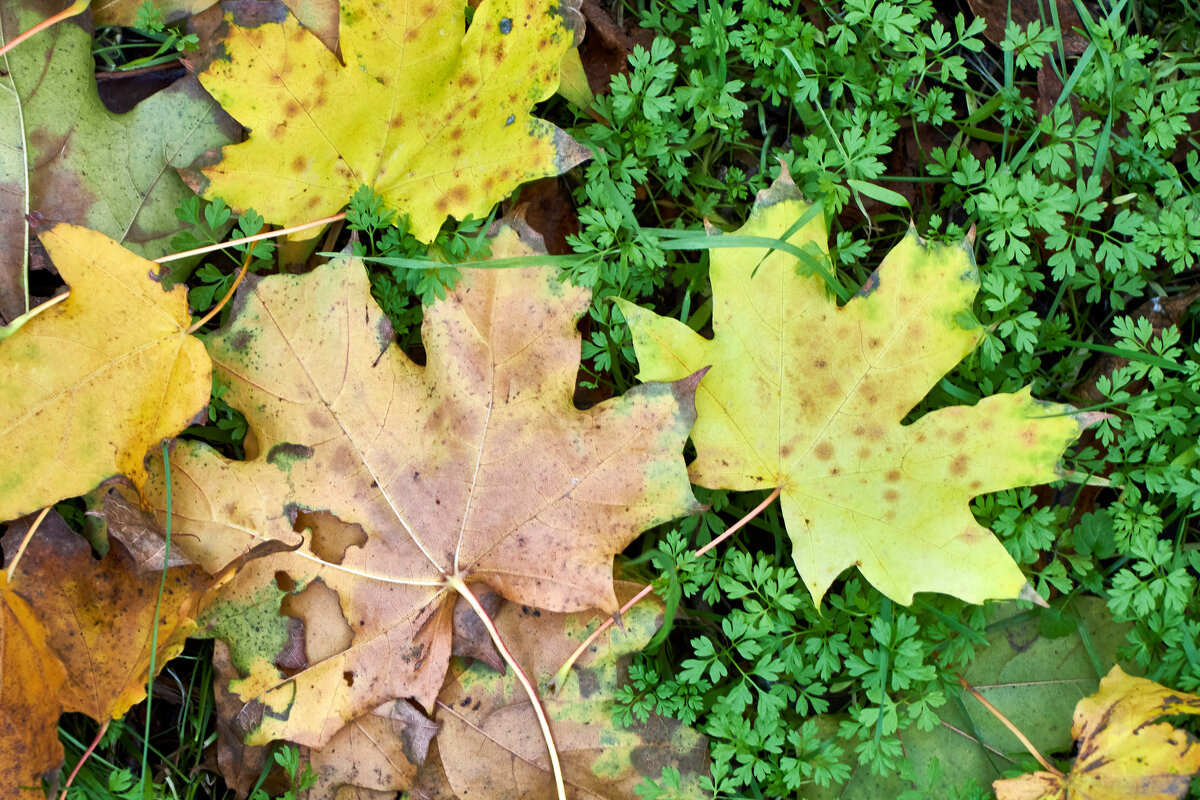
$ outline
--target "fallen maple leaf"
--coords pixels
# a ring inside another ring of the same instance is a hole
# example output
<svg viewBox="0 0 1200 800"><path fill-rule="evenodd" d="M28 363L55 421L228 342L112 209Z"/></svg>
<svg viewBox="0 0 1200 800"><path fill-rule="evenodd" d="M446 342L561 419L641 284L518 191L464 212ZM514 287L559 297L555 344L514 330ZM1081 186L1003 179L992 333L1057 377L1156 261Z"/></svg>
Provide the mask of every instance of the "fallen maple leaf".
<svg viewBox="0 0 1200 800"><path fill-rule="evenodd" d="M25 550L9 585L28 600L48 636L48 647L67 667L67 679L60 694L65 712L81 712L101 722L122 717L128 709L145 698L161 573L140 572L120 541L111 542L108 554L97 562L85 540L70 529L56 511L46 516ZM197 566L170 569L162 593L161 614L157 621L157 669L179 653L194 624L193 618L212 579ZM29 517L11 525L0 544L6 553L14 553L29 527Z"/></svg>
<svg viewBox="0 0 1200 800"><path fill-rule="evenodd" d="M252 206L270 221L289 226L338 212L361 184L369 185L389 207L409 216L411 233L423 241L431 241L447 216L484 215L520 183L565 172L590 154L555 126L529 115L533 104L551 96L558 85L559 62L573 41L558 7L533 0L500 0L481 4L465 37L465 3L436 0L345 0L341 7L340 44L344 65L289 15L270 22L227 14L224 42L207 63L196 63L202 83L251 133L245 143L224 148L221 162L205 167L198 187L206 197L222 197L235 209Z"/></svg>
<svg viewBox="0 0 1200 800"><path fill-rule="evenodd" d="M1194 776L1200 769L1200 748L1193 736L1166 723L1150 724L1162 716L1200 713L1200 696L1177 692L1145 679L1128 675L1115 665L1094 694L1079 701L1075 710L1072 734L1078 743L1078 754L1071 770L1067 775L1039 772L992 782L999 800L1161 800L1184 797Z"/></svg>
<svg viewBox="0 0 1200 800"><path fill-rule="evenodd" d="M166 437L174 436L208 406L212 367L200 341L186 333L189 320L185 286L166 291L155 279L159 266L134 255L101 233L61 223L39 236L71 292L66 299L31 318L17 331L0 342L0 435L9 445L0 469L0 520L7 520L88 491L107 478L124 473L140 483L145 472L143 461L148 450Z"/></svg>
<svg viewBox="0 0 1200 800"><path fill-rule="evenodd" d="M612 724L616 690L625 678L626 660L649 641L662 623L663 605L652 595L622 615L623 630L613 626L580 658L561 689L543 701L562 760L565 782L571 796L634 800L643 778L659 779L664 766L674 767L682 774L678 797L704 797L699 780L710 771L705 737L676 721L656 716L619 728ZM555 786L533 709L511 670L502 675L485 664L458 664L439 696L437 719L442 726L437 738L441 764L454 791L462 798L555 798ZM595 613L555 614L506 603L495 620L502 637L527 675L542 686L604 617ZM618 584L621 600L626 600L641 588L636 584Z"/></svg>
<svg viewBox="0 0 1200 800"><path fill-rule="evenodd" d="M1028 390L986 398L972 408L959 406L932 411L910 425L899 424L934 384L980 342L982 330L970 312L980 282L964 247L927 245L911 232L887 257L856 297L841 308L828 296L824 280L787 251L756 248L714 249L710 269L714 300L714 339L706 340L682 323L619 301L632 330L643 380L672 380L712 364L698 391L691 480L701 486L745 491L778 487L797 569L817 602L844 568L856 565L877 590L906 605L917 591L939 591L971 602L1033 594L1018 566L992 534L975 521L967 503L972 496L1057 479L1062 451L1096 416L1033 400ZM759 195L750 219L736 234L778 239L809 210L785 170L772 187ZM804 263L829 267L822 215L812 215L787 241L807 254Z"/></svg>
<svg viewBox="0 0 1200 800"><path fill-rule="evenodd" d="M694 380L648 385L582 412L571 403L581 348L576 323L590 302L590 291L561 283L550 269L468 269L455 291L426 309L423 334L428 366L418 367L396 348L390 326L373 299L360 261L336 261L303 276L278 275L250 283L235 303L235 317L209 343L229 404L244 411L259 455L246 462L227 461L205 445L180 441L171 457L174 527L180 547L195 561L214 571L257 540L294 540L293 521L300 511L322 511L365 532L360 544L316 526L296 552L249 563L212 615L208 632L229 642L240 679L232 687L247 705L238 718L252 745L282 738L318 748L351 720L397 697L412 697L430 709L441 686L451 652L452 580L487 583L512 601L557 611L617 609L611 574L613 557L646 527L698 510L680 454L692 424ZM317 596L301 611L308 654L282 670L275 664L289 646L288 619L279 615L279 595L312 590ZM491 244L494 257L528 256L535 251L504 226ZM165 510L158 472L147 493L152 507ZM327 657L313 658L314 637L333 644ZM318 601L329 592L337 602Z"/></svg>
<svg viewBox="0 0 1200 800"><path fill-rule="evenodd" d="M236 140L237 127L190 75L120 115L109 112L101 102L94 78L90 13L86 12L47 29L0 58L0 254L0 321L7 322L29 309L25 280L28 238L25 215L33 210L57 221L78 224L106 234L147 259L168 253L172 236L185 228L174 211L191 193L176 172L207 150ZM62 9L58 0L20 0L0 3L0 44Z"/></svg>
<svg viewBox="0 0 1200 800"><path fill-rule="evenodd" d="M13 800L46 800L40 784L43 776L53 776L63 761L63 749L57 735L57 723L61 708L58 693L65 677L65 669L47 646L46 635L28 603L9 586L6 573L0 569L0 796Z"/></svg>

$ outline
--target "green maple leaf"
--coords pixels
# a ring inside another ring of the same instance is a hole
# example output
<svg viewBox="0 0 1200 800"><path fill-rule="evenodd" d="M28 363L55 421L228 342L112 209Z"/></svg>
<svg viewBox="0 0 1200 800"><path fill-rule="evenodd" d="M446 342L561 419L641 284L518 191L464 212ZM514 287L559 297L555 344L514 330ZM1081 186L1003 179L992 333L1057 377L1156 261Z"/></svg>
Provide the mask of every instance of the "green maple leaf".
<svg viewBox="0 0 1200 800"><path fill-rule="evenodd" d="M855 565L879 591L906 605L917 591L938 591L972 601L1033 595L1022 572L997 539L977 523L967 505L974 495L1061 478L1058 462L1065 447L1099 416L1033 400L1028 389L986 398L973 407L948 407L927 414L909 426L899 424L943 375L979 344L983 331L970 312L980 282L969 253L963 247L927 245L911 233L888 256L856 297L841 308L828 295L820 275L799 273L800 260L778 249L767 256L759 248L715 249L711 259L715 337L708 341L679 322L621 302L632 331L643 380L670 380L712 365L697 394L697 422L692 434L698 456L688 469L694 484L741 491L778 487L798 570L817 602L842 570ZM741 235L779 239L808 209L786 172L759 198ZM787 239L828 265L825 225L819 213Z"/></svg>
<svg viewBox="0 0 1200 800"><path fill-rule="evenodd" d="M192 193L175 172L205 151L232 141L236 126L191 76L141 102L127 114L113 114L101 102L93 72L91 22L86 13L47 29L0 58L0 252L7 255L0 269L0 322L7 322L28 310L26 283L27 213L37 211L53 222L71 222L103 233L142 257L152 259L170 252L170 239L185 227L173 212ZM62 3L45 0L24 0L0 4L0 45L62 9Z"/></svg>

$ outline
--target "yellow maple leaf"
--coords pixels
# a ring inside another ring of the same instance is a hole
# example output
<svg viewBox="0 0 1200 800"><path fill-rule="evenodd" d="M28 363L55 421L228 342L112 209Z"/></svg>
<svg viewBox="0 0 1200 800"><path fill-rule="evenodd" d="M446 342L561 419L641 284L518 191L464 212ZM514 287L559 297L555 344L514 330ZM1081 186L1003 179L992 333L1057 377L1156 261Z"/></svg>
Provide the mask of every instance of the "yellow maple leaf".
<svg viewBox="0 0 1200 800"><path fill-rule="evenodd" d="M0 435L9 445L0 467L0 520L12 519L68 497L81 495L109 477L124 473L140 483L145 473L143 460L148 450L161 440L178 433L207 406L211 385L211 364L201 342L186 332L190 319L183 285L166 292L157 279L159 265L138 257L101 233L62 223L39 236L71 292L65 299L33 316L0 342Z"/></svg>
<svg viewBox="0 0 1200 800"><path fill-rule="evenodd" d="M449 0L345 0L341 5L340 46L345 65L291 16L268 23L226 15L223 45L199 76L202 83L232 116L252 131L245 143L224 148L222 161L203 168L205 197L222 196L234 209L253 207L273 223L292 225L338 212L360 185L369 185L391 208L409 216L412 234L430 242L447 216L483 215L522 182L562 173L590 154L554 125L529 115L532 105L551 96L559 84L559 63L573 41L559 5L530 0L484 0L464 36L466 4Z"/></svg>
<svg viewBox="0 0 1200 800"><path fill-rule="evenodd" d="M673 380L711 365L697 392L697 422L692 435L698 456L688 469L695 484L739 491L778 487L797 569L817 602L842 570L855 565L876 588L898 602L910 604L915 591L939 591L971 602L1033 594L1020 569L996 538L973 518L968 503L972 496L1061 477L1057 464L1064 449L1094 417L1032 399L1029 389L985 398L973 407L949 407L928 413L909 426L900 423L932 386L980 342L982 330L970 313L979 282L969 254L963 247L927 245L911 232L891 252L856 297L839 308L821 277L802 263L829 268L825 227L821 214L807 214L811 218L787 239L806 259L778 249L769 253L759 247L713 249L711 260L714 338L708 341L682 323L620 301L631 328L643 380ZM757 201L749 220L737 235L777 240L810 211L786 172Z"/></svg>
<svg viewBox="0 0 1200 800"><path fill-rule="evenodd" d="M1193 736L1166 723L1150 724L1157 718L1170 715L1200 714L1200 696L1174 691L1146 679L1127 675L1118 665L1101 681L1099 691L1076 704L1072 734L1078 744L1078 755L1070 772L1066 775L1040 771L992 783L999 800L1168 800L1185 796L1194 774L1200 770L1200 748Z"/></svg>

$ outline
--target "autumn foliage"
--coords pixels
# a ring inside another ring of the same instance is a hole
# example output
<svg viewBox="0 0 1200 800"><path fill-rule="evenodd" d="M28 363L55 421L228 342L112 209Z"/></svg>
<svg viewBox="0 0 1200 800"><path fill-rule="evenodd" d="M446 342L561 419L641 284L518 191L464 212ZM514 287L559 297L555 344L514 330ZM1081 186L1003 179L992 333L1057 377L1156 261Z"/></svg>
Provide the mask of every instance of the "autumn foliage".
<svg viewBox="0 0 1200 800"><path fill-rule="evenodd" d="M171 287L154 261L171 226L159 213L190 186L282 228L339 212L359 186L369 186L427 242L448 217L484 216L521 183L572 169L588 152L532 110L558 88L560 63L576 39L568 10L528 0L482 2L467 27L465 3L343 0L336 53L290 14L237 3L191 65L200 83L246 132L242 142L193 79L170 101L176 117L197 114L188 154L150 160L163 179L136 186L108 219L73 202L94 192L77 163L0 174L25 203L0 207L5 329L0 334L0 424L8 450L0 469L0 519L9 520L0 585L0 796L38 798L63 760L54 725L64 710L109 722L145 697L147 680L192 637L215 639L220 765L230 786L245 796L276 741L295 742L319 777L308 798L411 789L415 796L553 797L551 755L534 710L544 706L571 796L634 797L642 778L678 768L684 796L698 796L708 757L703 736L657 716L623 730L612 727L613 698L629 659L663 623L662 603L644 600L590 645L554 695L543 688L575 650L638 589L616 579L613 560L645 530L702 510L691 484L737 491L778 488L797 569L816 601L852 566L892 600L908 605L916 592L944 592L971 601L1035 596L1017 564L970 512L967 501L983 493L1055 480L1063 451L1096 416L1035 400L1028 388L903 421L935 383L978 345L982 331L970 312L979 283L967 247L936 247L912 234L890 253L857 297L839 307L820 277L829 264L824 221L801 200L785 169L736 235L777 242L713 250L714 338L624 301L645 383L582 411L573 402L580 365L579 321L593 297L539 262L542 240L520 219L502 219L486 233L492 259L519 259L520 267L466 269L458 285L424 310L422 364L398 347L360 259L342 255L303 272L247 278L219 332L195 336L183 286ZM48 93L63 92L94 123L57 137L65 153L175 135L106 116L76 79L33 80L36 65L78 60L89 35L71 21L14 50L4 77L34 124ZM244 461L178 434L205 412L214 379L249 424ZM66 297L30 309L26 238L35 234L70 290ZM106 526L104 558L47 506L94 491L89 515ZM1136 714L1194 712L1195 698L1170 701L1106 678L1105 694L1147 698ZM0 9L3 34L49 15L48 1L26 0ZM1113 746L1091 712L1076 720L1086 741ZM536 706L520 686L514 664L543 692ZM27 206L45 215L35 230L20 223ZM502 649L479 624L494 619ZM684 463L689 436L698 455Z"/></svg>

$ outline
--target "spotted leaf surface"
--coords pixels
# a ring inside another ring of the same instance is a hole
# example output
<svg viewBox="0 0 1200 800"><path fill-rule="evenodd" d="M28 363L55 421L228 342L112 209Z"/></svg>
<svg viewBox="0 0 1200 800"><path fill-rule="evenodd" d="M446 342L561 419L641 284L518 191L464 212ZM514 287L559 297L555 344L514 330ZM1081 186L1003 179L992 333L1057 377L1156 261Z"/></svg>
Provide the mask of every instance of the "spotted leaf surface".
<svg viewBox="0 0 1200 800"><path fill-rule="evenodd" d="M181 650L194 624L192 617L212 579L196 566L169 569L159 601L160 573L140 572L120 541L113 541L104 559L94 559L86 539L72 531L56 512L51 512L31 539L18 564L10 586L27 598L47 633L49 647L68 669L61 696L65 712L81 712L101 722L121 718L132 706L145 699L152 650L157 652L155 661L158 671ZM6 553L15 553L32 520L27 517L10 526L0 543ZM155 633L156 609L160 615Z"/></svg>
<svg viewBox="0 0 1200 800"><path fill-rule="evenodd" d="M970 311L979 283L969 252L962 247L928 245L911 233L891 251L857 296L840 308L812 265L829 268L824 221L817 213L787 239L806 257L755 248L713 249L711 263L714 306L714 339L705 339L681 323L624 303L644 380L671 380L711 365L697 394L696 459L689 467L693 481L701 486L743 491L778 487L795 564L818 602L841 571L854 565L878 590L907 605L917 591L940 591L972 602L1017 596L1031 588L1003 546L973 518L967 502L978 494L1055 480L1062 451L1093 418L1066 407L1034 401L1028 389L986 398L973 407L948 407L926 414L912 424L900 424L934 384L977 345L983 333ZM809 210L786 173L758 198L750 219L737 234L778 239Z"/></svg>
<svg viewBox="0 0 1200 800"><path fill-rule="evenodd" d="M412 697L431 709L449 663L455 593L445 584L448 576L487 583L512 601L548 610L617 609L612 586L612 558L643 529L697 509L680 450L694 419L694 380L650 384L582 412L571 402L581 353L576 321L588 306L590 292L560 282L550 269L468 270L454 292L426 309L423 334L428 363L420 367L397 349L359 261L344 261L299 276L275 275L250 285L236 302L235 317L208 345L229 403L245 413L259 453L245 462L227 461L205 445L180 441L171 458L175 539L194 561L214 571L258 540L293 540L303 527L303 547L247 563L203 628L230 643L232 663L241 677L230 686L244 705L237 718L252 745L280 737L318 748L348 722L395 698ZM503 228L493 243L493 257L516 257L534 252L512 228ZM150 503L164 510L162 495L151 492Z"/></svg>
<svg viewBox="0 0 1200 800"><path fill-rule="evenodd" d="M371 186L393 210L409 215L412 234L430 242L447 216L483 215L522 182L558 174L587 157L587 152L555 126L529 115L533 104L549 97L559 85L559 63L574 39L557 4L527 0L488 0L480 4L465 35L465 3L448 0L344 0L341 5L340 46L345 65L290 15L266 20L227 13L222 45L200 75L201 82L250 133L245 143L224 148L220 161L202 170L205 196L220 196L237 209L253 206L270 221L288 226L338 212L361 184Z"/></svg>

